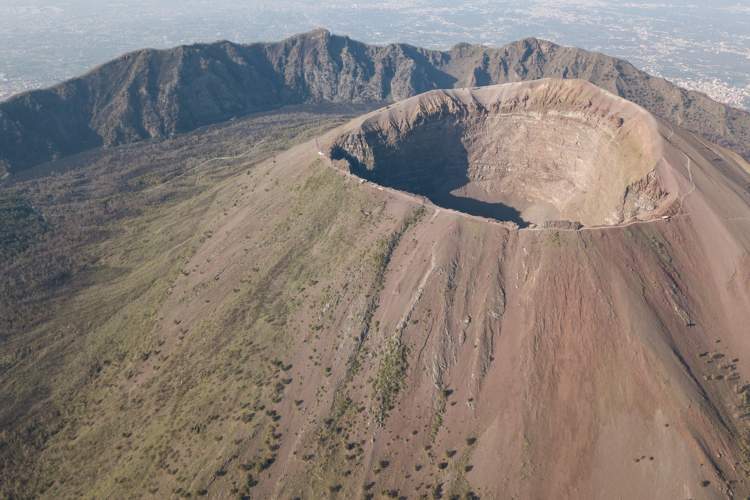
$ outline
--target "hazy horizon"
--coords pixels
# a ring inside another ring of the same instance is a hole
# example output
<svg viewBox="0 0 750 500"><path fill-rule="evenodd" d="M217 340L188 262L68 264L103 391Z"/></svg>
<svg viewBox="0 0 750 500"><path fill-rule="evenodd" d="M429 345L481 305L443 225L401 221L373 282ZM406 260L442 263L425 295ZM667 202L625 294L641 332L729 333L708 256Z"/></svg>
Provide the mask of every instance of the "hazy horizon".
<svg viewBox="0 0 750 500"><path fill-rule="evenodd" d="M197 0L119 0L6 0L0 8L0 42L4 47L0 65L0 100L22 91L47 86L82 73L125 52L145 47L164 48L184 44L225 39L241 43L276 40L319 27L369 43L403 42L430 48L445 49L459 42L499 45L530 36L622 57L650 73L670 79L683 86L704 91L716 99L738 106L750 107L750 7L735 1L719 1L708 4L691 1L665 2L632 1L625 3L598 0L472 1L457 4L443 0L422 0L348 3L337 0L323 4L294 0L238 2Z"/></svg>

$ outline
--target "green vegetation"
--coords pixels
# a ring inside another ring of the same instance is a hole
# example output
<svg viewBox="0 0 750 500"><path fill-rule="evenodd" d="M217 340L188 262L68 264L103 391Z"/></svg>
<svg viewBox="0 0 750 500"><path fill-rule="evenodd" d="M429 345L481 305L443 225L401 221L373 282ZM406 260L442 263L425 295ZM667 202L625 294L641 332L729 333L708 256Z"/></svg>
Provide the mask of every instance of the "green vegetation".
<svg viewBox="0 0 750 500"><path fill-rule="evenodd" d="M382 288L387 268L393 253L401 240L402 236L413 226L421 220L425 213L425 207L420 205L407 215L398 229L386 237L379 239L376 245L375 251L372 256L372 262L375 275L375 284L378 288L377 292Z"/></svg>
<svg viewBox="0 0 750 500"><path fill-rule="evenodd" d="M408 348L403 344L398 336L394 335L386 340L384 349L373 385L377 407L375 413L377 422L382 425L385 421L390 410L394 408L397 396L403 385L408 366Z"/></svg>
<svg viewBox="0 0 750 500"><path fill-rule="evenodd" d="M368 342L371 331L379 331L380 325L372 320L379 304L379 297L385 282L386 274L392 256L404 234L424 216L424 208L420 206L410 212L388 236L374 241L363 256L358 257L356 266L358 279L354 280L351 291L359 300L364 299L361 311L356 318L358 335L352 339L354 343L343 377L339 379L332 395L332 403L328 416L318 430L315 441L307 444L312 450L309 468L303 484L289 486L288 493L305 494L312 498L326 497L332 493L331 484L340 486L341 470L345 476L354 475L363 479L364 470L362 441L353 440L353 435L360 429L366 428L366 409L369 404L352 396L358 385L364 383L360 370L363 365L370 363ZM396 396L406 369L406 348L393 336L392 349L387 349L384 355L379 386L373 392L384 397L381 401L388 405L395 403ZM373 214L382 209L371 206L364 210L355 212ZM341 495L352 495L345 484ZM326 294L324 303L329 303L334 299ZM344 206L341 211L352 212L351 208ZM363 260L370 264L364 267L360 264ZM372 220L372 216L366 216L366 220Z"/></svg>
<svg viewBox="0 0 750 500"><path fill-rule="evenodd" d="M545 240L550 246L557 247L561 247L562 243L561 235L559 231L552 231L548 233L548 234Z"/></svg>
<svg viewBox="0 0 750 500"><path fill-rule="evenodd" d="M433 442L437 436L443 424L443 418L447 404L447 396L446 391L441 389L438 393L435 403L434 410L432 417L430 429L430 441Z"/></svg>
<svg viewBox="0 0 750 500"><path fill-rule="evenodd" d="M205 274L212 258L197 260L196 253L229 233L217 231L242 203L253 203L253 190L264 182L266 169L257 170L256 163L340 120L305 114L254 118L161 143L133 145L87 156L57 175L37 177L1 189L3 225L3 250L14 256L1 262L1 332L8 340L0 345L0 397L9 403L0 408L0 419L9 423L0 434L0 497L71 496L123 497L138 491L161 497L211 495L218 481L239 495L273 469L282 424L289 417L272 405L283 404L296 381L286 354L289 338L301 327L290 318L319 299L317 293L299 293L319 272L346 266L347 243L368 229L346 209L356 204L338 175L317 165L298 188L297 212L262 206L271 222L228 262L241 262L246 276ZM250 148L254 153L238 160L205 162L202 158L240 154ZM292 228L287 234L273 233L283 223ZM223 283L230 278L233 283L223 297ZM269 189L289 189L268 183Z"/></svg>
<svg viewBox="0 0 750 500"><path fill-rule="evenodd" d="M394 406L407 369L407 347L401 343L400 338L396 335L386 341L377 375L373 385L377 407L376 414L376 419L381 425L385 420L389 412ZM419 206L409 213L402 222L399 228L388 237L379 239L373 257L374 280L370 295L371 299L366 310L363 322L363 329L360 339L364 340L367 336L374 313L377 308L379 294L384 284L386 272L394 251L405 233L422 219L425 213L425 206Z"/></svg>
<svg viewBox="0 0 750 500"><path fill-rule="evenodd" d="M19 195L0 191L0 259L6 261L13 258L32 244L40 239L47 230L47 225L41 213L33 207L29 200Z"/></svg>
<svg viewBox="0 0 750 500"><path fill-rule="evenodd" d="M391 259L394 252L404 234L413 226L421 220L425 213L425 206L419 206L407 215L401 223L400 227L387 237L380 238L376 243L375 250L371 257L371 259L374 277L372 286L369 293L370 301L364 315L363 322L363 328L360 337L362 341L367 337L371 324L372 318L378 306L378 302L379 294L384 284L386 272Z"/></svg>
<svg viewBox="0 0 750 500"><path fill-rule="evenodd" d="M672 257L669 248L663 238L663 237L655 233L651 233L647 235L649 245L658 257L660 261L666 269L673 269Z"/></svg>

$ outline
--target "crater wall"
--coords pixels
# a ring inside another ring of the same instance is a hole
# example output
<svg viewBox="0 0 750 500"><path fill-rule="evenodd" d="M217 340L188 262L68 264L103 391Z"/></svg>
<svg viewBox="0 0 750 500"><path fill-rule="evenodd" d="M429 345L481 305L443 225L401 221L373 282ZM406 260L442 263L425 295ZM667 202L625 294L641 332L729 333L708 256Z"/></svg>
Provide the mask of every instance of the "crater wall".
<svg viewBox="0 0 750 500"><path fill-rule="evenodd" d="M335 160L345 160L352 173L382 185L426 196L436 204L476 215L514 222L521 226L561 220L577 222L589 226L618 224L626 221L651 217L666 195L654 173L662 157L662 144L658 126L652 116L637 106L583 81L573 80L541 80L533 82L468 89L434 91L401 102L365 116L333 141L328 154Z"/></svg>

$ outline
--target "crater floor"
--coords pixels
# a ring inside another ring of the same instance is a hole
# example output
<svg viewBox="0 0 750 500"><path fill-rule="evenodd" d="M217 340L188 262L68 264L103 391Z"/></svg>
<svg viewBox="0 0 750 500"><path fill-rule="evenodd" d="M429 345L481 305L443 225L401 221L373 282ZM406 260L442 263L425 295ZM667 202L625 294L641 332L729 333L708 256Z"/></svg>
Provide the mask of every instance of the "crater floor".
<svg viewBox="0 0 750 500"><path fill-rule="evenodd" d="M366 115L333 141L329 153L333 160L344 160L351 173L385 186L425 196L437 205L484 217L513 222L520 226L565 220L589 226L612 225L653 216L666 194L659 183L655 171L661 160L662 143L657 124L652 116L637 106L582 80L547 80L469 89L432 91Z"/></svg>

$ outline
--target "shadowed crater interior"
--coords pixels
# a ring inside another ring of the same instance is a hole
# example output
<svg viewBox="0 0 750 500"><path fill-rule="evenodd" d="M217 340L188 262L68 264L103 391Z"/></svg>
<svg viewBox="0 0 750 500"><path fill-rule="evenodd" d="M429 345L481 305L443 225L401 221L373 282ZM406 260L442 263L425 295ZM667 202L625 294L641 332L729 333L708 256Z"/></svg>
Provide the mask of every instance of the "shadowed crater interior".
<svg viewBox="0 0 750 500"><path fill-rule="evenodd" d="M430 92L401 102L365 116L333 141L329 153L332 160L343 160L346 168L356 175L381 185L424 196L437 205L478 216L513 222L520 226L564 220L589 225L609 225L649 216L664 196L656 178L655 169L659 161L658 132L654 120L641 109L585 82L566 80L543 80L534 82L480 88Z"/></svg>

